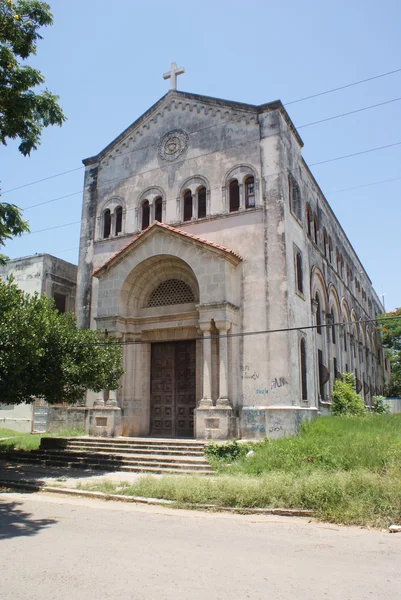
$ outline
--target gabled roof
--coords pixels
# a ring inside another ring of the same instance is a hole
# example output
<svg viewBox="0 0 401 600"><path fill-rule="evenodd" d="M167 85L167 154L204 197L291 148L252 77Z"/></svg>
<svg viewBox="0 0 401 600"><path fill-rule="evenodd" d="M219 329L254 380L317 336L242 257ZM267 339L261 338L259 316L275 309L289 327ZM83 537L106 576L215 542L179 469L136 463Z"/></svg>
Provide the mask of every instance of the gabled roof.
<svg viewBox="0 0 401 600"><path fill-rule="evenodd" d="M260 105L256 105L238 102L175 90L170 90L127 128L98 154L83 160L83 165L89 165L97 162L103 158L118 144L148 119L154 113L158 111L167 99L186 99L190 101L197 102L207 105L230 109L235 111L251 113L256 115L262 113L275 110L279 110L286 122L289 129L293 132L301 146L304 146L300 136L281 101L278 100Z"/></svg>
<svg viewBox="0 0 401 600"><path fill-rule="evenodd" d="M112 266L124 258L136 244L155 233L157 231L165 231L171 233L180 237L192 240L196 243L206 246L207 248L224 255L236 264L242 261L241 256L236 252L214 242L209 241L197 236L163 223L160 223L156 221L146 229L137 235L125 246L115 254L101 266L95 270L92 274L94 277L98 277L105 273Z"/></svg>

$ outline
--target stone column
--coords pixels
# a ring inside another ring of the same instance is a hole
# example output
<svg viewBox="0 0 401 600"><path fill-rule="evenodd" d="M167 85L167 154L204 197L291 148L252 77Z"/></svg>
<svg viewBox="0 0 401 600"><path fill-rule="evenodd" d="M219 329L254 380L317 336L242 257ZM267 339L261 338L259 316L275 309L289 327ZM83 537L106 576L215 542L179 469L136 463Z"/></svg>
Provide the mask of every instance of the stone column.
<svg viewBox="0 0 401 600"><path fill-rule="evenodd" d="M245 186L241 183L239 183L239 211L245 210L244 187Z"/></svg>
<svg viewBox="0 0 401 600"><path fill-rule="evenodd" d="M228 395L228 340L227 335L231 324L226 321L217 321L215 324L219 332L219 396L215 405L227 407L231 405Z"/></svg>
<svg viewBox="0 0 401 600"><path fill-rule="evenodd" d="M149 202L149 225L152 225L154 221L154 198L152 198Z"/></svg>
<svg viewBox="0 0 401 600"><path fill-rule="evenodd" d="M198 192L196 191L194 192L192 192L192 220L196 220L198 217Z"/></svg>
<svg viewBox="0 0 401 600"><path fill-rule="evenodd" d="M203 335L202 345L203 365L203 395L200 404L200 408L208 408L213 406L212 393L212 370L211 329L210 323L200 325Z"/></svg>

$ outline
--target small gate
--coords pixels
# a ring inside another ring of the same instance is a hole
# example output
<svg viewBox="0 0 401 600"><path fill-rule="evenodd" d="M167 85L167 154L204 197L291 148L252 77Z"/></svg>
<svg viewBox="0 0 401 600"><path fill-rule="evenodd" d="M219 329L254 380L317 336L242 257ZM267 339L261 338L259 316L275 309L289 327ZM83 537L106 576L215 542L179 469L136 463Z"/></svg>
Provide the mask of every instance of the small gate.
<svg viewBox="0 0 401 600"><path fill-rule="evenodd" d="M39 433L43 433L47 432L48 420L48 404L43 400L36 400L34 404L33 432Z"/></svg>

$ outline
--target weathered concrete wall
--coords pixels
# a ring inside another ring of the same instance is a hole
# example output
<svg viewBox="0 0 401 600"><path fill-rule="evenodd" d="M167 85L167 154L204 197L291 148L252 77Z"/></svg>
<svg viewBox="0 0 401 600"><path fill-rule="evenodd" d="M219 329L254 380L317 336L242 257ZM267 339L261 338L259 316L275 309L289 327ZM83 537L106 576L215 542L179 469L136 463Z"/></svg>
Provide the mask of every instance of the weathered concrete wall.
<svg viewBox="0 0 401 600"><path fill-rule="evenodd" d="M54 433L66 429L80 429L84 431L88 429L88 412L90 409L83 407L49 406L48 419L48 433Z"/></svg>
<svg viewBox="0 0 401 600"><path fill-rule="evenodd" d="M24 433L30 433L32 429L33 404L8 405L0 403L0 429L2 428L9 429Z"/></svg>

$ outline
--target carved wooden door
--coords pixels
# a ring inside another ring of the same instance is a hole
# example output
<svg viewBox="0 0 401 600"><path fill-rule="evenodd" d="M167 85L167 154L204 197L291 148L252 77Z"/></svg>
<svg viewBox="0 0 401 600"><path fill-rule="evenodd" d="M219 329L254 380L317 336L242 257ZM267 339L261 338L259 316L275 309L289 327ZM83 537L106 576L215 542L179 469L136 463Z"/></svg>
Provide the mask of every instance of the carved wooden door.
<svg viewBox="0 0 401 600"><path fill-rule="evenodd" d="M163 437L193 437L193 414L196 403L196 359L195 340L172 343L162 343L152 344L151 369L151 435Z"/></svg>

